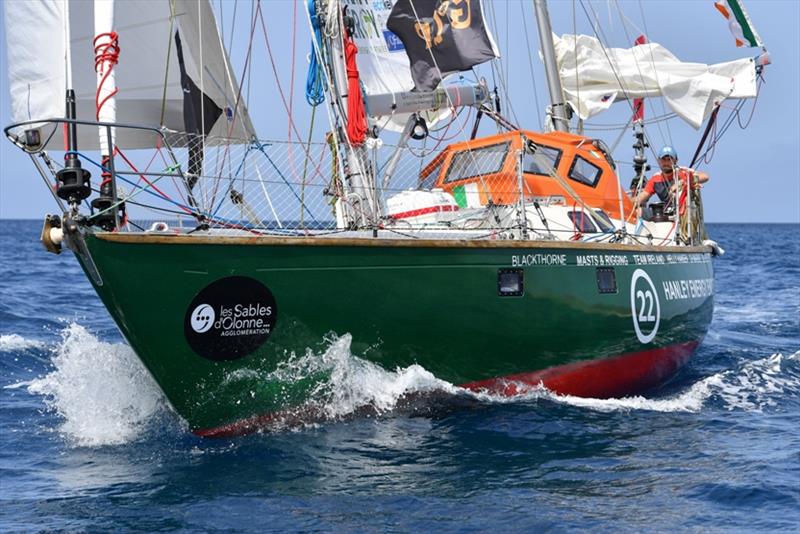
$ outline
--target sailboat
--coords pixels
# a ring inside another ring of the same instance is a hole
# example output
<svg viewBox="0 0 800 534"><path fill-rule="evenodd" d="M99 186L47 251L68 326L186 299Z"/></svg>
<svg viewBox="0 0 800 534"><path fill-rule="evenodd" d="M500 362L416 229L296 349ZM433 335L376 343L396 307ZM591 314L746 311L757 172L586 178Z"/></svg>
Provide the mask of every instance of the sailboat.
<svg viewBox="0 0 800 534"><path fill-rule="evenodd" d="M192 433L210 437L243 434L295 419L313 418L331 371L313 364L316 349L336 335L350 334L353 354L389 370L417 363L441 379L473 391L512 396L539 386L568 396L613 397L647 391L672 377L703 341L713 314L713 256L722 251L705 234L699 190L676 183L672 209L644 221L622 181L611 148L574 127L617 102L662 96L676 115L708 132L722 100L753 98L764 56L715 65L685 64L656 43L611 50L593 36L554 36L545 0L534 1L551 102L544 131L523 129L504 116L497 94L483 79L468 80L460 74L499 55L480 0L310 0L308 10L311 45L307 102L327 109L330 129L324 139L289 142L261 140L247 107L246 76L235 71L209 0L117 1L42 0L5 13L13 123L4 129L8 138L28 155L52 194L60 213L46 216L41 240L49 252L72 251L120 330ZM648 142L639 106L629 122L637 141L633 196L645 181ZM721 6L752 46L764 47L738 0ZM473 114L472 134L447 143L449 129L462 112ZM49 35L47 51L28 47L31 32ZM250 28L264 27L263 5L255 3ZM481 120L497 125L497 134L477 136ZM244 67L253 68L249 47Z"/></svg>

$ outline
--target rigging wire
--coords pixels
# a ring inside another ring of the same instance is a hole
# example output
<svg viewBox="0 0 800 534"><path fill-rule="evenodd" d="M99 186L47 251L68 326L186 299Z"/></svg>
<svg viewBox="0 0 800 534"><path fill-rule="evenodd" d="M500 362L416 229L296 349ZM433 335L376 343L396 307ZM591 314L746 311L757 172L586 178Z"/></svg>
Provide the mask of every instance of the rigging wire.
<svg viewBox="0 0 800 534"><path fill-rule="evenodd" d="M611 59L608 53L607 39L599 24L597 14L589 3L595 22L597 22L597 27L593 26L593 31L600 44L611 71L618 83L622 91L626 101L631 108L631 113L635 112L635 109L628 94L629 92L622 81L617 71L615 63ZM585 15L591 24L592 22L592 18L586 8L584 0L579 0L580 3Z"/></svg>
<svg viewBox="0 0 800 534"><path fill-rule="evenodd" d="M577 44L577 38L574 38L574 48L573 52L576 59L576 64L575 73L577 104L578 110L580 110L581 101L580 96L580 89L579 68L577 68L578 51ZM575 0L571 0L572 10L573 35L577 37L577 13L575 2ZM578 124L580 125L580 129L583 130L583 122L578 114ZM582 130L578 133L583 134Z"/></svg>
<svg viewBox="0 0 800 534"><path fill-rule="evenodd" d="M713 134L707 148L698 157L698 161L702 161L705 163L710 163L716 145L734 122L734 119L743 130L748 127L754 111L763 82L763 78L759 78L756 95L751 112L746 123L743 126L740 119L740 113L747 100L741 100L737 102L721 127L715 125Z"/></svg>
<svg viewBox="0 0 800 534"><path fill-rule="evenodd" d="M533 89L535 106L537 118L537 125L543 125L543 121L541 115L541 108L538 97L538 90L534 73L533 62L533 54L531 50L528 28L528 26L525 22L527 19L525 12L523 0L519 0L519 4L520 8L522 25L524 30L526 45L526 55L529 57L527 62L529 67Z"/></svg>
<svg viewBox="0 0 800 534"><path fill-rule="evenodd" d="M630 106L632 115L636 110L626 88L618 74L617 70L608 53L608 48L606 44L608 40L599 24L599 19L591 4L589 4L593 14L595 22L597 22L597 26L593 26L593 31L600 44L604 54L607 60L612 73L617 81L628 105ZM592 19L589 14L583 0L579 0L587 19L591 23ZM656 156L655 151L652 145L649 141L649 137L647 131L643 129L644 136L650 146L651 153Z"/></svg>
<svg viewBox="0 0 800 534"><path fill-rule="evenodd" d="M493 80L495 88L500 87L505 102L516 123L520 123L512 102L510 96L507 81L503 71L503 53L500 57L493 58L490 63ZM494 34L497 35L498 33L497 29L498 19L495 9L495 3L491 2L489 11L492 16L492 23ZM506 31L506 55L509 54L508 39L508 31ZM506 15L508 15L508 5L504 3L506 11ZM506 60L505 62L507 66L510 62ZM498 124L498 133L500 128Z"/></svg>
<svg viewBox="0 0 800 534"><path fill-rule="evenodd" d="M290 121L287 126L287 140L291 142L292 136L291 119L293 115L293 103L295 91L294 90L296 49L296 36L297 0L292 0L292 20L291 43L290 70L289 93L288 115ZM290 161L292 161L291 154L291 143L290 146ZM298 135L298 141L300 138Z"/></svg>
<svg viewBox="0 0 800 534"><path fill-rule="evenodd" d="M589 123L585 125L585 129L591 131L614 131L626 128L630 123L630 121L625 123ZM650 119L646 119L642 121L643 126L672 120L678 117L677 113L671 112L664 115L657 116Z"/></svg>
<svg viewBox="0 0 800 534"><path fill-rule="evenodd" d="M641 32L624 13L618 1L614 0L621 22L622 27L628 42L633 41L628 31L626 21L630 24L649 40L646 33ZM652 45L649 48L649 56L653 71L656 77L656 82L659 83L659 71L655 67ZM633 56L640 79L643 85L645 85L644 78L640 65L634 53ZM666 114L666 110L663 99L657 99L661 108L662 114ZM660 126L660 122L656 123L662 140L662 144L666 144L664 136ZM669 123L666 124L669 137L669 144L673 144ZM651 151L655 158L655 153L651 143ZM643 121L643 132L645 123ZM647 135L646 130L644 135Z"/></svg>
<svg viewBox="0 0 800 534"><path fill-rule="evenodd" d="M301 138L295 122L290 112L284 91L279 78L267 31L266 26L261 8L261 1L258 0L256 8L256 15L260 23L272 70L284 108L289 115L289 121L290 127L297 137ZM313 171L315 177L323 178L319 165L315 163ZM306 157L310 157L310 154L306 151Z"/></svg>
<svg viewBox="0 0 800 534"><path fill-rule="evenodd" d="M163 127L166 110L166 101L167 89L169 78L169 70L171 57L173 28L174 28L175 12L174 0L170 0L169 4L170 12L170 18L169 16L170 23L167 38L168 45L167 48L167 55L165 59L165 75L162 93L161 112L160 125Z"/></svg>
<svg viewBox="0 0 800 534"><path fill-rule="evenodd" d="M672 139L672 135L669 123L665 125L667 131L667 135L666 139L663 132L661 129L660 125L657 126L663 145L666 140L669 140L669 144L673 145ZM648 28L644 10L642 0L639 0L638 3L644 29L644 34L648 36L651 35ZM666 108L662 99L658 100L662 113L666 113ZM653 55L651 53L651 64L658 78L658 71L655 67Z"/></svg>

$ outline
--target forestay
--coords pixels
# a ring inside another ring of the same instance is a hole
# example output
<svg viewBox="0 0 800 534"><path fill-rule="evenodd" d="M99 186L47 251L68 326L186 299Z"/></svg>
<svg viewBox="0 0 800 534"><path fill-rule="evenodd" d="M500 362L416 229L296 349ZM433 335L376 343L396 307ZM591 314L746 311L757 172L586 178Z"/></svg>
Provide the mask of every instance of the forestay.
<svg viewBox="0 0 800 534"><path fill-rule="evenodd" d="M628 98L663 97L668 106L679 116L697 129L713 109L714 105L727 98L752 98L757 94L755 61L751 58L710 65L682 62L664 47L656 43L649 43L628 49L605 48L596 38L584 35L564 35L560 38L554 35L555 51L564 93L569 104L582 119L587 119L607 109L613 102Z"/></svg>
<svg viewBox="0 0 800 534"><path fill-rule="evenodd" d="M117 122L152 126L237 139L248 140L254 135L254 129L240 95L239 87L219 35L215 18L208 0L126 0L114 2L115 30L119 36L119 62L115 68L116 84L120 91L115 95ZM5 18L12 114L14 122L65 117L65 92L71 83L77 98L77 118L94 121L96 84L94 40L94 2L78 0L28 0L16 6L11 2L5 7L15 15ZM117 143L128 148L152 147L156 137L143 130L122 129L117 132ZM97 135L81 128L78 143L81 150L99 149ZM57 147L62 143L61 135L53 135L48 146Z"/></svg>

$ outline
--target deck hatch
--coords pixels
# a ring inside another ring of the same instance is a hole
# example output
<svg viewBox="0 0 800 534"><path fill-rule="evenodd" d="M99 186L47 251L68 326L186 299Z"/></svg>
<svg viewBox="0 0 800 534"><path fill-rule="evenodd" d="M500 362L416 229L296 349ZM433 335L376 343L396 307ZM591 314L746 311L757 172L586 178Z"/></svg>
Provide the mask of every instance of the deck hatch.
<svg viewBox="0 0 800 534"><path fill-rule="evenodd" d="M596 272L597 284L599 293L604 294L616 294L618 291L614 267L598 267Z"/></svg>
<svg viewBox="0 0 800 534"><path fill-rule="evenodd" d="M498 289L498 296L505 297L513 297L522 296L524 293L524 273L523 269L498 269L497 285Z"/></svg>

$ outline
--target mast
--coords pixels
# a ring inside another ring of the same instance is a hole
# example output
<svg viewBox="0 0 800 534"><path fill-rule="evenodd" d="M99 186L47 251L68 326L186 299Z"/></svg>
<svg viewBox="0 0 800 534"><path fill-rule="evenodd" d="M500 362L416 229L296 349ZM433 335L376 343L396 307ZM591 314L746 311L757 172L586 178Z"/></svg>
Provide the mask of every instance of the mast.
<svg viewBox="0 0 800 534"><path fill-rule="evenodd" d="M375 178L367 164L368 158L364 146L356 146L350 143L344 130L348 120L348 99L352 97L348 93L348 80L347 65L344 41L347 33L351 32L353 23L350 16L345 14L338 0L332 0L319 11L320 20L328 27L322 34L326 35L325 43L330 53L323 56L326 61L333 92L332 111L338 118L338 136L344 150L345 172L345 180L348 191L348 207L341 206L344 210L343 217L347 226L356 227L368 227L377 225L380 215L380 210L376 192Z"/></svg>
<svg viewBox="0 0 800 534"><path fill-rule="evenodd" d="M549 15L546 0L534 0L538 31L550 96L553 126L556 131L569 132L569 120L566 109L556 60Z"/></svg>

